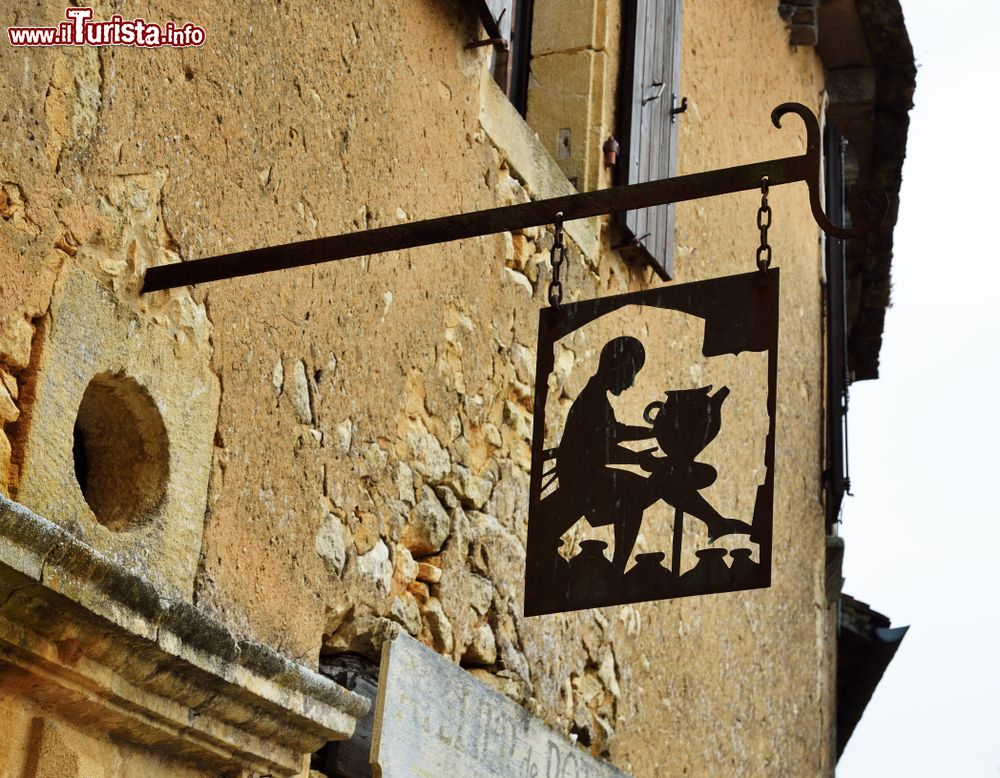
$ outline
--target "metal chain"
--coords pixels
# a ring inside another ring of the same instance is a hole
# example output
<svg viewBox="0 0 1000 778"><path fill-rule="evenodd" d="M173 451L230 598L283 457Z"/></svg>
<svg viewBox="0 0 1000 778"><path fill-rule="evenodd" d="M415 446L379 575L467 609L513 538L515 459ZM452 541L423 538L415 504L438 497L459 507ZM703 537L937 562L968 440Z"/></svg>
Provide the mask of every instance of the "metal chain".
<svg viewBox="0 0 1000 778"><path fill-rule="evenodd" d="M756 252L756 263L761 275L759 280L766 285L768 278L768 271L772 258L772 250L768 240L768 231L772 221L772 211L768 203L768 196L769 186L768 177L764 176L761 180L761 204L757 213L757 226L760 232L760 244Z"/></svg>
<svg viewBox="0 0 1000 778"><path fill-rule="evenodd" d="M560 276L560 270L565 258L566 249L563 238L563 212L556 213L555 224L555 232L554 241L550 251L550 261L552 272L548 293L548 300L551 306L558 308L562 300L563 291Z"/></svg>

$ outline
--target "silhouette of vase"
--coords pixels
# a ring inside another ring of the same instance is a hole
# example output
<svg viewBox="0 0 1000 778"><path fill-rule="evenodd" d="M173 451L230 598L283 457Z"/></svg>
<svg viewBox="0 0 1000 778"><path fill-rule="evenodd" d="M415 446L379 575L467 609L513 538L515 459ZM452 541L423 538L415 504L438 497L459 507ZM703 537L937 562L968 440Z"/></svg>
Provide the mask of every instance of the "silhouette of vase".
<svg viewBox="0 0 1000 778"><path fill-rule="evenodd" d="M672 572L661 564L665 557L664 552L655 552L635 555L635 564L625 577L627 594L630 600L645 600L668 596L675 590L676 579Z"/></svg>
<svg viewBox="0 0 1000 778"><path fill-rule="evenodd" d="M609 579L615 575L614 570L604 551L608 546L607 542L596 540L580 541L581 552L569 561L568 569L569 577L567 593L569 603L597 604L606 600L609 592Z"/></svg>
<svg viewBox="0 0 1000 778"><path fill-rule="evenodd" d="M759 573L760 566L752 561L752 550L747 548L738 548L730 551L729 554L732 560L730 570L733 581L733 585L737 587L744 587L752 585L755 581Z"/></svg>
<svg viewBox="0 0 1000 778"><path fill-rule="evenodd" d="M692 462L719 433L721 426L721 405L730 392L729 387L722 387L713 395L709 397L712 385L695 389L666 391L667 400L651 402L642 413L645 421L653 426L654 434L662 451L674 462Z"/></svg>
<svg viewBox="0 0 1000 778"><path fill-rule="evenodd" d="M682 576L681 581L686 592L701 592L724 591L729 590L731 586L731 575L730 570L725 561L727 550L723 548L698 549L695 553L699 560L695 567Z"/></svg>

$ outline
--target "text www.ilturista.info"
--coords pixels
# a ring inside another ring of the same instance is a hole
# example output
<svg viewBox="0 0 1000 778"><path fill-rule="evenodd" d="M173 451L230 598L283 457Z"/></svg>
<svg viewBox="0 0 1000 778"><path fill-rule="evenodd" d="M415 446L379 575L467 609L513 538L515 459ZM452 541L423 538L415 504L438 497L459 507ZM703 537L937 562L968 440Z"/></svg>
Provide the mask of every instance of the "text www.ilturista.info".
<svg viewBox="0 0 1000 778"><path fill-rule="evenodd" d="M66 21L50 27L11 27L7 29L10 44L14 46L134 46L147 48L200 46L205 42L206 34L203 28L189 22L179 25L169 21L161 25L145 21L141 18L126 19L116 14L106 21L92 21L93 9L88 7L66 8Z"/></svg>

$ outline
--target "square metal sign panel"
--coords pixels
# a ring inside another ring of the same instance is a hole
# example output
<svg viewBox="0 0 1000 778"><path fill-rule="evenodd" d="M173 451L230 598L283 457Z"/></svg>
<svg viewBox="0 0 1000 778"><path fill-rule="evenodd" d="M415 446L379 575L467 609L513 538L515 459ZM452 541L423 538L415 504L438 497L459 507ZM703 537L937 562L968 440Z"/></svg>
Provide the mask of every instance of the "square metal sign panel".
<svg viewBox="0 0 1000 778"><path fill-rule="evenodd" d="M526 564L525 615L537 615L593 607L765 587L770 586L777 361L779 271L770 270L765 284L757 272L548 307L540 311Z"/></svg>

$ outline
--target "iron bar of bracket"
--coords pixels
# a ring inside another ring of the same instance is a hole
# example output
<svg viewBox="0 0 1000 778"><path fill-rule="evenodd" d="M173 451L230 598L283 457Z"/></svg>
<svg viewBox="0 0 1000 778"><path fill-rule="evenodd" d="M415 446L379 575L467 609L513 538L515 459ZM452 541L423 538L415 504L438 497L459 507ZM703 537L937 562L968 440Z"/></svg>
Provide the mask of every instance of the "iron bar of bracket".
<svg viewBox="0 0 1000 778"><path fill-rule="evenodd" d="M825 232L841 238L859 237L879 224L888 207L888 197L879 187L861 187L850 210L857 220L867 222L850 230L832 224L821 209L819 189L821 163L818 120L810 110L799 103L785 103L772 110L772 123L780 128L780 119L791 112L801 117L807 129L807 146L805 154L683 176L507 206L492 209L249 250L150 268L145 275L142 293L248 275L453 241L554 223L557 214L562 212L564 221L756 189L765 175L771 187L802 181L807 182L813 217Z"/></svg>
<svg viewBox="0 0 1000 778"><path fill-rule="evenodd" d="M504 51L508 51L510 47L509 43L505 38L495 37L472 41L463 47L467 50L488 46L493 46L499 48Z"/></svg>

